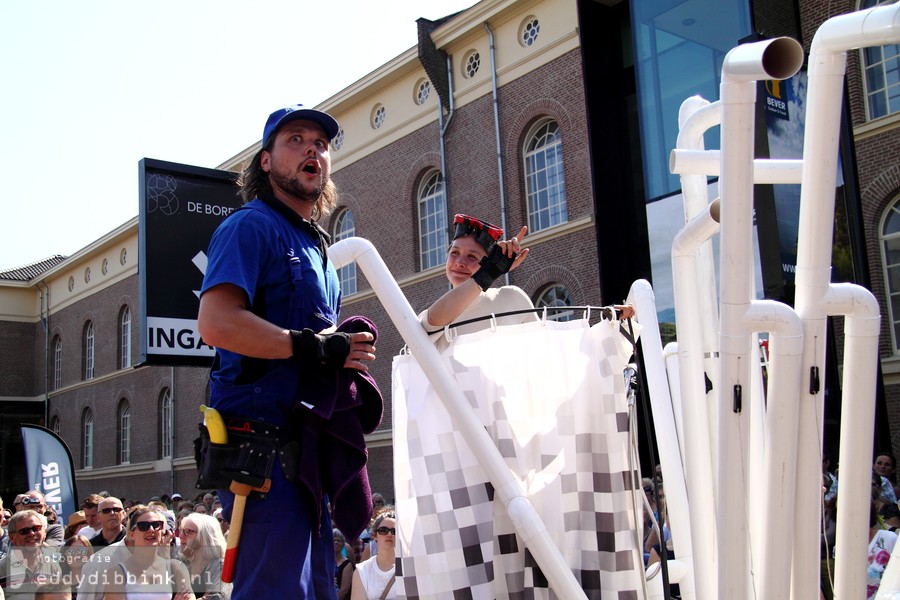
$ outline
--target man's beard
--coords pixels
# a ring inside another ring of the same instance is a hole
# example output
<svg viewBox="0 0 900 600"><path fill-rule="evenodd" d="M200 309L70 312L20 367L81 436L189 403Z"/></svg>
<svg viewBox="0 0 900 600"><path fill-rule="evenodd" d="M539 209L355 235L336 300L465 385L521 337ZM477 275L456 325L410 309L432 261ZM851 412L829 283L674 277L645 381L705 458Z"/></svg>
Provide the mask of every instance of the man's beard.
<svg viewBox="0 0 900 600"><path fill-rule="evenodd" d="M312 189L305 188L293 173L278 170L273 168L270 175L275 185L296 200L303 202L309 202L314 203L318 201L324 190L326 179L320 175L318 185Z"/></svg>

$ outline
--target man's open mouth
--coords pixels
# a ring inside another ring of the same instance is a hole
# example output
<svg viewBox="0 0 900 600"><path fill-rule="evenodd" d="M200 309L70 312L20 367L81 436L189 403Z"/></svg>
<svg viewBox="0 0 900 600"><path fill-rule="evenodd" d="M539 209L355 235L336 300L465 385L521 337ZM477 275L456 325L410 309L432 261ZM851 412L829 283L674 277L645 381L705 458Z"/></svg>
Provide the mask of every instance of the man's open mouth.
<svg viewBox="0 0 900 600"><path fill-rule="evenodd" d="M301 170L306 173L313 175L317 175L319 172L319 166L317 161L312 160L307 162L303 165Z"/></svg>

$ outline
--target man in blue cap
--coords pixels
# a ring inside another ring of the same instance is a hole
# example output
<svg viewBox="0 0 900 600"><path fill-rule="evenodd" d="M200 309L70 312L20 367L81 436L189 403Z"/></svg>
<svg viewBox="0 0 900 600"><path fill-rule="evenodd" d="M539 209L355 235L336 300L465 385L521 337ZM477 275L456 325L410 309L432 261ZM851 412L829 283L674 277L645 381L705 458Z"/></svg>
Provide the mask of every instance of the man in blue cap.
<svg viewBox="0 0 900 600"><path fill-rule="evenodd" d="M346 485L346 478L358 477L359 473L338 473L323 452L339 435L325 436L340 414L341 435L349 428L365 454L358 404L343 414L335 404L333 389L349 378L365 375L375 355L374 334L335 332L341 297L336 270L327 257L328 235L316 222L335 208L337 197L330 175L329 145L340 129L331 115L298 104L272 112L264 127L261 149L239 177L243 206L223 221L211 240L197 323L204 341L218 349L210 375L210 405L224 416L230 443L248 431L258 457L251 469L262 466L258 477L272 481L266 494L250 494L244 515L235 570L233 598L335 598L332 526L327 504L339 490L362 488ZM234 502L227 479L216 483L226 518L231 519ZM363 498L337 498L342 507L369 503L367 479ZM228 473L232 467L212 467L216 473ZM374 428L367 418L362 429Z"/></svg>

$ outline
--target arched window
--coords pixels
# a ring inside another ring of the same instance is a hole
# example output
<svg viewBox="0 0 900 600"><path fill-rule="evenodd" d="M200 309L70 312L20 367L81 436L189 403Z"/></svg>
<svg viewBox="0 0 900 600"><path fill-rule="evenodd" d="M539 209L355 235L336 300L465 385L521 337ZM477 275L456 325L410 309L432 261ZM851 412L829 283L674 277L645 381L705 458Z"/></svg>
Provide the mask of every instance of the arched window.
<svg viewBox="0 0 900 600"><path fill-rule="evenodd" d="M57 391L61 386L62 354L62 346L61 337L58 335L53 338L52 346L53 350L52 374L52 389Z"/></svg>
<svg viewBox="0 0 900 600"><path fill-rule="evenodd" d="M535 308L550 307L558 310L547 310L547 319L557 321L569 321L575 318L573 310L559 310L559 308L573 306L574 303L568 290L563 285L552 285L544 290L539 296Z"/></svg>
<svg viewBox="0 0 900 600"><path fill-rule="evenodd" d="M122 399L120 403L118 412L119 462L121 464L126 464L130 463L131 451L130 436L131 438L131 413L130 406L127 400Z"/></svg>
<svg viewBox="0 0 900 600"><path fill-rule="evenodd" d="M91 320L84 325L83 336L83 367L82 374L84 380L89 380L94 378L94 341L94 326Z"/></svg>
<svg viewBox="0 0 900 600"><path fill-rule="evenodd" d="M337 217L335 221L334 236L335 242L351 237L355 236L355 220L352 209L344 209ZM342 293L345 296L356 293L357 289L357 285L356 262L351 262L338 270L338 275Z"/></svg>
<svg viewBox="0 0 900 600"><path fill-rule="evenodd" d="M123 369L131 367L131 313L129 305L124 305L119 312L118 325L119 336L118 337L118 346L119 368Z"/></svg>
<svg viewBox="0 0 900 600"><path fill-rule="evenodd" d="M861 49L863 68L863 80L866 97L867 119L872 120L900 111L900 44L892 44L883 46L872 46ZM890 4L896 0L863 0L860 4L860 10L880 5Z"/></svg>
<svg viewBox="0 0 900 600"><path fill-rule="evenodd" d="M432 171L423 178L417 194L418 205L420 253L421 270L426 270L442 264L445 260L448 243L448 233L446 199L444 190L443 175L438 171Z"/></svg>
<svg viewBox="0 0 900 600"><path fill-rule="evenodd" d="M159 400L160 430L160 458L172 458L172 425L173 413L172 398L170 388L164 388L160 394Z"/></svg>
<svg viewBox="0 0 900 600"><path fill-rule="evenodd" d="M534 233L565 222L567 218L561 134L558 123L554 120L546 118L537 122L526 137L524 152L525 185L527 204L529 233Z"/></svg>
<svg viewBox="0 0 900 600"><path fill-rule="evenodd" d="M55 434L60 435L61 426L59 416L55 415L51 418L50 425L50 430L54 432Z"/></svg>
<svg viewBox="0 0 900 600"><path fill-rule="evenodd" d="M887 297L887 305L894 353L900 352L900 198L897 198L885 212L880 229L880 242Z"/></svg>
<svg viewBox="0 0 900 600"><path fill-rule="evenodd" d="M93 454L94 442L93 429L94 421L92 411L87 407L82 414L81 426L82 440L82 468L93 468Z"/></svg>

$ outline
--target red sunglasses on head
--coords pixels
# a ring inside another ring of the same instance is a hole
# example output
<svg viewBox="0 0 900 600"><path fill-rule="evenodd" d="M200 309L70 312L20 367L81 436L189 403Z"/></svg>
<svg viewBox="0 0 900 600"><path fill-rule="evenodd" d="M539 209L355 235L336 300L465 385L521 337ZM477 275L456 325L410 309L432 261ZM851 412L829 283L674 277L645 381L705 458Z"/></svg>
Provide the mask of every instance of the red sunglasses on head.
<svg viewBox="0 0 900 600"><path fill-rule="evenodd" d="M486 251L503 235L503 229L476 218L462 214L456 214L454 218L454 231L453 240L472 234L475 236L475 241L479 243Z"/></svg>

